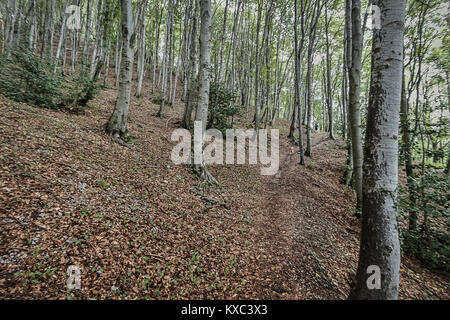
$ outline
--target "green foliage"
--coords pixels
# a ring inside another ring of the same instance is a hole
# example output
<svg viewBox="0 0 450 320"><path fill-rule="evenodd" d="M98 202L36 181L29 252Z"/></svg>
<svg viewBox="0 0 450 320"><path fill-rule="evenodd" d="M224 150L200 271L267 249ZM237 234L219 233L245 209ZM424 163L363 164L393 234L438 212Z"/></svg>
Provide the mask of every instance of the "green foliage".
<svg viewBox="0 0 450 320"><path fill-rule="evenodd" d="M98 92L98 86L95 80L92 80L89 75L88 68L83 67L80 72L78 76L72 81L68 81L67 85L69 89L67 95L66 93L65 105L86 106L89 101L93 99Z"/></svg>
<svg viewBox="0 0 450 320"><path fill-rule="evenodd" d="M447 176L440 170L435 170L431 167L428 167L421 177L416 179L411 179L408 186L404 186L400 187L399 207L401 214L407 218L409 214L416 212L420 224L416 230L405 229L401 230L401 235L403 243L403 249L408 255L418 259L427 266L443 271L448 274L450 273L449 259L450 257L450 236L448 232L449 222L450 195L448 190L450 190L450 182Z"/></svg>
<svg viewBox="0 0 450 320"><path fill-rule="evenodd" d="M52 69L49 63L43 62L35 55L26 50L14 50L10 51L10 57L5 54L0 56L0 92L14 101L23 102L33 105L51 108L59 108L62 104L60 88L62 85L62 78L54 75L48 71Z"/></svg>
<svg viewBox="0 0 450 320"><path fill-rule="evenodd" d="M72 108L78 106L85 106L94 97L97 92L97 86L95 82L91 80L86 68L82 68L78 75L74 77L66 77L53 72L55 66L53 62L44 60L26 48L17 48L19 49L9 51L9 56L7 53L0 55L0 92L6 97L18 102L24 102L31 105L42 107L55 109L64 108Z"/></svg>
<svg viewBox="0 0 450 320"><path fill-rule="evenodd" d="M163 101L162 94L160 91L152 100L152 103L156 105L161 105L162 101ZM169 101L165 100L165 103L168 104L168 102Z"/></svg>
<svg viewBox="0 0 450 320"><path fill-rule="evenodd" d="M233 126L232 119L235 115L239 113L239 106L234 104L236 100L237 96L236 92L226 88L225 84L213 82L210 87L208 123L207 128L214 128L222 132L223 135L225 136L227 129L231 129Z"/></svg>

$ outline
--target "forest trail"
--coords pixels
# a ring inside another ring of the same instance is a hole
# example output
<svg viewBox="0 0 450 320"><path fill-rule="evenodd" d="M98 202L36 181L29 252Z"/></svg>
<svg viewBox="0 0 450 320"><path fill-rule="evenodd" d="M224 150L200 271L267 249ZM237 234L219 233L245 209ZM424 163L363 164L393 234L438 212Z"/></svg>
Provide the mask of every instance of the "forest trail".
<svg viewBox="0 0 450 320"><path fill-rule="evenodd" d="M265 178L266 198L263 206L265 209L259 220L260 233L264 234L263 243L273 255L277 271L272 276L273 283L266 287L269 297L292 299L346 299L349 276L341 271L332 275L329 270L338 271L334 264L346 264L350 272L356 262L355 255L342 255L340 246L334 246L339 235L356 234L356 230L350 229L340 221L344 215L356 225L358 220L350 216L348 209L352 204L352 194L338 183L342 166L343 154L336 141L329 140L327 134L313 132L312 139L313 159L306 158L306 166L300 166L298 148L294 149L287 138L281 139L280 154L280 170L275 176Z"/></svg>
<svg viewBox="0 0 450 320"><path fill-rule="evenodd" d="M261 235L261 244L272 257L272 261L266 265L267 274L266 280L271 279L262 286L268 299L347 299L356 267L359 247L359 219L352 214L355 203L353 192L339 182L343 173L342 169L345 165L345 146L343 142L329 139L326 133L312 133L312 158L306 157L306 166L299 166L299 152L285 136L280 139L280 171L274 177L264 177L265 187L265 200L262 206L262 214L258 218L255 234ZM430 276L416 263L404 256L401 269L403 280L400 287L400 299L438 298L437 288L446 289L446 280L437 276Z"/></svg>

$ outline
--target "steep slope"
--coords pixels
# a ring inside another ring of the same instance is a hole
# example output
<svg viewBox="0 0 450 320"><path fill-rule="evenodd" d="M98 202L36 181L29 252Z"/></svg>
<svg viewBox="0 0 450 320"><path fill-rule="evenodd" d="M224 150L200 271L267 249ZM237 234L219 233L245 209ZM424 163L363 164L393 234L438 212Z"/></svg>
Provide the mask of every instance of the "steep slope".
<svg viewBox="0 0 450 320"><path fill-rule="evenodd" d="M314 154L305 167L300 167L283 130L281 138L281 170L275 177L261 177L257 166L213 166L210 171L224 185L221 189L205 189L186 166L174 166L169 159L174 142L169 140L181 117L182 104L167 109L167 119L154 117L159 107L151 103L151 97L147 92L140 100L133 98L129 123L130 149L112 143L102 130L114 104L116 91L112 87L102 92L85 114L76 115L37 108L0 98L0 297L10 299L106 299L208 299L267 298L272 299L345 298L350 287L349 272L355 270L358 244L358 220L351 215L350 209L353 205L352 193L337 182L346 156L339 143L327 140L320 133L314 136ZM447 298L447 281L405 259L402 277L402 298ZM66 287L67 269L71 264L82 268L81 290L68 291Z"/></svg>

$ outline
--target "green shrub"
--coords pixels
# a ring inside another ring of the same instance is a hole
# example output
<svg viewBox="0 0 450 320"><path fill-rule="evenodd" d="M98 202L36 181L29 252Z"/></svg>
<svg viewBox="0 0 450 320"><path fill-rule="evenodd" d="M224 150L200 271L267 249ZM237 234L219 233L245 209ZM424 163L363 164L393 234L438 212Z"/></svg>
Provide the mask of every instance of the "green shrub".
<svg viewBox="0 0 450 320"><path fill-rule="evenodd" d="M407 218L410 213L414 211L417 215L419 224L416 230L401 229L402 247L404 252L410 256L418 259L425 265L444 272L450 274L449 262L450 256L450 236L448 232L450 224L449 218L450 198L450 182L447 176L440 170L436 170L432 167L427 167L423 174L419 177L410 181L408 185L400 186L399 203L400 213Z"/></svg>
<svg viewBox="0 0 450 320"><path fill-rule="evenodd" d="M237 96L236 92L226 88L222 83L212 82L210 88L209 102L208 117L208 128L214 128L219 130L225 135L227 129L231 129L233 126L232 120L235 115L239 113L239 106L235 105L235 103Z"/></svg>
<svg viewBox="0 0 450 320"><path fill-rule="evenodd" d="M7 97L18 102L25 102L32 105L54 108L60 107L62 103L60 90L63 80L59 77L50 73L51 67L48 63L43 62L35 55L26 50L12 50L9 57L5 54L0 56L0 92Z"/></svg>
<svg viewBox="0 0 450 320"><path fill-rule="evenodd" d="M24 48L9 51L9 56L7 53L0 55L0 92L6 97L18 102L24 102L28 104L42 107L55 109L62 108L71 108L75 106L84 106L95 96L97 86L95 82L91 80L85 67L76 77L67 77L53 72L55 64L53 62L42 59L31 51Z"/></svg>

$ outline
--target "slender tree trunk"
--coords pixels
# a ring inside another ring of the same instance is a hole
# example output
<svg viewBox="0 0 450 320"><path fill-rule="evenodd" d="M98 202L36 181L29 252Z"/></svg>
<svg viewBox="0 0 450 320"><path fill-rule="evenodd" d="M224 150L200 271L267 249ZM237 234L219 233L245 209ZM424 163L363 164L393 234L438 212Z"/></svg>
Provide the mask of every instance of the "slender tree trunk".
<svg viewBox="0 0 450 320"><path fill-rule="evenodd" d="M35 46L36 35L37 25L37 15L36 0L33 0L31 3L31 23L29 35L29 49L32 50Z"/></svg>
<svg viewBox="0 0 450 320"><path fill-rule="evenodd" d="M120 30L117 30L116 42L115 59L115 85L116 87L119 85L120 71L121 61L123 48L121 39L121 35Z"/></svg>
<svg viewBox="0 0 450 320"><path fill-rule="evenodd" d="M312 81L313 57L317 27L321 11L323 4L318 0L314 5L314 7L311 19L309 31L309 39L307 57L307 65L306 84L307 88L306 93L307 97L306 101L307 101L306 129L307 137L307 144L306 148L305 155L310 157L312 153L311 129L314 104L312 93L312 88L313 84Z"/></svg>
<svg viewBox="0 0 450 320"><path fill-rule="evenodd" d="M168 5L168 11L166 19L166 24L165 47L163 60L162 75L161 101L160 108L158 114L159 117L163 117L164 115L165 102L166 100L167 80L170 60L171 35L172 25L172 1L174 0L169 0Z"/></svg>
<svg viewBox="0 0 450 320"><path fill-rule="evenodd" d="M416 203L414 188L413 190L412 184L414 179L414 175L412 159L412 155L410 145L410 132L408 115L409 113L409 108L406 93L405 71L403 67L402 78L402 88L401 103L400 118L401 122L402 142L402 154L404 158L407 180L409 191L410 197L409 197L412 204ZM409 230L416 230L417 226L417 214L413 209L409 214Z"/></svg>
<svg viewBox="0 0 450 320"><path fill-rule="evenodd" d="M335 139L334 135L333 112L333 97L331 79L331 57L330 50L329 29L329 25L332 18L328 19L328 11L325 6L325 15L326 23L325 21L326 35L326 56L327 66L326 81L327 79L326 86L326 98L327 102L328 120L328 124L329 138L333 140Z"/></svg>
<svg viewBox="0 0 450 320"><path fill-rule="evenodd" d="M12 16L10 21L11 21L9 36L8 41L9 39L9 49L12 49L14 42L14 35L16 18L18 14L18 0L13 0L14 12L13 16ZM9 57L9 52L8 55ZM10 6L9 8L11 8Z"/></svg>
<svg viewBox="0 0 450 320"><path fill-rule="evenodd" d="M121 68L120 73L120 81L117 99L115 105L114 110L108 122L105 127L105 131L117 142L122 142L127 133L127 128L126 123L128 115L130 102L132 74L133 72L134 50L133 49L134 35L133 16L131 0L121 0L122 16L122 40L123 44Z"/></svg>
<svg viewBox="0 0 450 320"><path fill-rule="evenodd" d="M92 0L88 0L87 3L87 16L85 34L83 50L83 63L87 63L87 62L89 58L89 50L91 31L91 20L92 12L91 14L92 8Z"/></svg>
<svg viewBox="0 0 450 320"><path fill-rule="evenodd" d="M346 115L345 119L346 125L344 128L346 134L347 148L347 160L344 175L341 181L347 186L351 186L353 183L353 151L351 135L351 129L349 101L349 95L348 91L349 85L348 77L352 62L352 35L351 12L351 0L346 0L345 13L344 45L343 64L343 102L344 106L343 107Z"/></svg>
<svg viewBox="0 0 450 320"><path fill-rule="evenodd" d="M98 63L100 59L100 55L101 45L102 38L100 34L100 31L102 27L101 19L101 15L103 0L98 0L97 7L97 15L95 33L95 41L92 55L91 60L90 69L91 67L91 78L94 78L95 71L97 64Z"/></svg>
<svg viewBox="0 0 450 320"><path fill-rule="evenodd" d="M175 78L170 101L169 103L171 107L172 105L173 107L176 97L177 84L178 80L179 72L181 60L182 50L184 43L181 32L180 31L179 47L176 65L175 68ZM181 24L180 27L181 29Z"/></svg>
<svg viewBox="0 0 450 320"><path fill-rule="evenodd" d="M217 77L216 76L216 81L222 81L221 76L223 68L223 54L225 43L226 24L227 20L228 8L229 0L225 0L225 6L223 20L221 37L220 46L220 56L218 66L218 72L216 73Z"/></svg>
<svg viewBox="0 0 450 320"><path fill-rule="evenodd" d="M297 110L298 118L299 144L300 160L300 164L303 165L305 164L303 142L303 133L301 121L302 117L302 112L300 102L300 93L301 71L301 66L303 43L303 39L302 42L301 48L299 48L298 39L298 19L297 0L295 0L294 5L294 48L295 52L294 56L295 62L295 67L294 96L295 94L294 102L295 106L293 107ZM303 8L303 1L302 3L301 10L302 18L301 16L303 26L304 15Z"/></svg>
<svg viewBox="0 0 450 320"><path fill-rule="evenodd" d="M66 0L65 4L63 8L61 23L60 37L59 40L55 59L56 61L54 71L54 73L56 73L57 67L57 65L59 62L63 48L63 44L65 47L66 37L66 22L65 11L68 5L68 0Z"/></svg>
<svg viewBox="0 0 450 320"><path fill-rule="evenodd" d="M189 1L186 7L184 22L183 41L184 39L183 54L184 52L182 59L183 71L182 75L183 79L183 92L181 100L185 102L187 97L188 85L189 80L188 79L189 75L188 72L190 60L189 61L190 55L190 47L191 43L190 30L190 26L189 21L192 20L192 14L193 0L189 0Z"/></svg>
<svg viewBox="0 0 450 320"><path fill-rule="evenodd" d="M200 136L200 141L196 140L197 137L194 134L194 148L197 148L196 156L200 158L195 166L195 170L200 176L205 181L212 184L218 184L216 180L209 172L206 167L205 160L203 154L203 150L205 142L207 118L208 116L209 96L210 84L210 64L211 46L210 42L211 32L211 0L200 0L201 27L200 28L200 56L199 79L199 94L198 105L196 113L196 121L201 123L202 134Z"/></svg>
<svg viewBox="0 0 450 320"><path fill-rule="evenodd" d="M259 67L260 63L259 52L259 36L261 24L263 2L260 0L258 3L258 13L256 33L255 52L256 61L255 66L255 94L254 92L255 98L255 109L254 122L254 126L257 132L259 131L259 120L260 122L259 115L260 111L259 92L260 79L259 78Z"/></svg>
<svg viewBox="0 0 450 320"><path fill-rule="evenodd" d="M161 19L162 19L163 7L162 7L160 12L157 18L157 23L156 27L155 40L156 42L154 54L153 68L152 83L152 94L153 94L157 83L156 78L156 70L158 65L159 57L158 58L159 50L159 38Z"/></svg>
<svg viewBox="0 0 450 320"><path fill-rule="evenodd" d="M196 75L196 71L197 67L196 63L197 57L197 39L198 17L198 0L194 0L195 4L192 19L192 28L190 38L190 57L188 67L186 71L187 75L188 87L186 98L184 113L182 122L181 126L187 129L191 127L191 119L195 101L195 94L197 86Z"/></svg>
<svg viewBox="0 0 450 320"><path fill-rule="evenodd" d="M55 23L55 11L56 9L55 4L55 0L52 0L51 2L50 13L50 17L49 36L49 40L48 55L50 58L53 57L53 47L55 28L54 29Z"/></svg>
<svg viewBox="0 0 450 320"><path fill-rule="evenodd" d="M360 0L352 0L351 20L352 22L352 60L351 67L349 70L349 114L351 130L353 159L354 185L357 197L357 208L360 209L362 204L362 164L363 160L362 147L362 133L361 126L360 103L360 76L362 65L361 61L362 49L361 26L361 5Z"/></svg>
<svg viewBox="0 0 450 320"><path fill-rule="evenodd" d="M146 31L146 26L145 21L147 2L145 2L143 7L144 12L142 16L142 20L137 23L140 23L139 30L139 37L138 60L137 69L138 77L138 83L136 91L136 97L141 97L142 93L142 88L145 70L146 60L145 54L146 50L145 51Z"/></svg>
<svg viewBox="0 0 450 320"><path fill-rule="evenodd" d="M306 132L307 138L305 155L310 157L312 154L312 150L311 129L312 121L313 105L314 103L312 93L312 79L313 57L313 51L312 47L313 45L310 37L310 44L308 44L307 66L306 81L306 91L307 97L306 101L307 105L306 124Z"/></svg>

